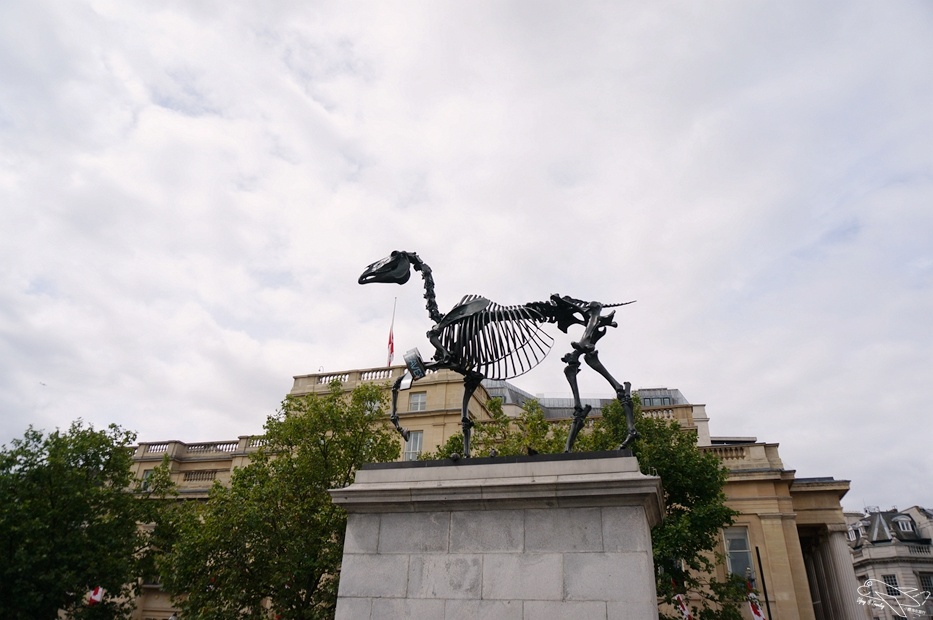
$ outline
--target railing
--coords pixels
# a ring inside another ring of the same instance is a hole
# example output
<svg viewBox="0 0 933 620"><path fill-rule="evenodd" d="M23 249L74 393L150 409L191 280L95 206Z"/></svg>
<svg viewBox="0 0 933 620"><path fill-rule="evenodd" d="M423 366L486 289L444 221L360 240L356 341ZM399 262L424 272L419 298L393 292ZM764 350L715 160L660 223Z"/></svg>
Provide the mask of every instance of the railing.
<svg viewBox="0 0 933 620"><path fill-rule="evenodd" d="M342 383L349 381L350 375L349 373L341 373L337 374L327 375L322 375L318 376L318 384L329 384L334 381L338 381Z"/></svg>
<svg viewBox="0 0 933 620"><path fill-rule="evenodd" d="M231 442L205 443L199 444L188 444L186 447L188 453L197 452L211 452L216 451L228 453L235 452L238 446L239 441L233 441Z"/></svg>
<svg viewBox="0 0 933 620"><path fill-rule="evenodd" d="M748 454L745 446L711 446L704 449L713 453L722 460L742 460L746 458Z"/></svg>
<svg viewBox="0 0 933 620"><path fill-rule="evenodd" d="M387 380L392 378L393 372L391 368L387 368L383 369L378 369L366 371L360 373L360 381L372 381Z"/></svg>
<svg viewBox="0 0 933 620"><path fill-rule="evenodd" d="M184 476L183 478L184 482L195 482L212 481L216 479L217 470L192 470L184 472Z"/></svg>
<svg viewBox="0 0 933 620"><path fill-rule="evenodd" d="M909 553L919 555L932 555L930 546L911 545L907 545Z"/></svg>
<svg viewBox="0 0 933 620"><path fill-rule="evenodd" d="M146 453L163 453L167 451L169 445L166 441L165 443L157 443L147 444L146 449Z"/></svg>
<svg viewBox="0 0 933 620"><path fill-rule="evenodd" d="M309 392L320 392L323 386L326 386L335 381L341 383L346 390L362 382L381 382L390 381L402 375L405 370L404 366L393 366L391 367L382 367L325 373L317 373L305 375L295 376L292 393L297 394Z"/></svg>
<svg viewBox="0 0 933 620"><path fill-rule="evenodd" d="M262 436L257 437L250 437L247 441L247 448L257 448L266 445L267 439Z"/></svg>
<svg viewBox="0 0 933 620"><path fill-rule="evenodd" d="M641 411L643 416L669 422L676 421L686 427L695 427L694 414L694 406L689 404L678 404L680 405L650 406L643 406Z"/></svg>
<svg viewBox="0 0 933 620"><path fill-rule="evenodd" d="M647 417L666 420L669 421L676 419L676 416L673 409L668 408L662 409L652 409L642 408L642 414Z"/></svg>

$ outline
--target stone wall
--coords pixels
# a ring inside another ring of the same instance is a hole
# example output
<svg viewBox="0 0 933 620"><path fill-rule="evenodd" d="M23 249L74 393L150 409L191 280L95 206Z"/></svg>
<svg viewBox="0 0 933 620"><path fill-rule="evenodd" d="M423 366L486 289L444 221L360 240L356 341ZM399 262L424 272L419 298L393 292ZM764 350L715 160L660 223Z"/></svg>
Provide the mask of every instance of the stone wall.
<svg viewBox="0 0 933 620"><path fill-rule="evenodd" d="M478 459L444 467L400 467L360 471L355 485L331 492L350 512L341 575L337 619L428 618L432 619L481 618L485 620L571 618L632 620L658 617L651 551L650 528L661 515L659 480L640 474L634 458L607 457L499 462L495 459Z"/></svg>

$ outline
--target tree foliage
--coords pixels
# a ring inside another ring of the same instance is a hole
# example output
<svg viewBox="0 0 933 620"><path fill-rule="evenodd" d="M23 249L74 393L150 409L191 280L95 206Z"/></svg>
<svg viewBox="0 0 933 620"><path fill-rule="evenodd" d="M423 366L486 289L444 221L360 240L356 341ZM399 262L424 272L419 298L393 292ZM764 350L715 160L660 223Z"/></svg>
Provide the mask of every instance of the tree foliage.
<svg viewBox="0 0 933 620"><path fill-rule="evenodd" d="M210 620L275 618L292 619L316 619L333 617L347 513L332 503L327 489L349 485L355 472L363 463L396 460L400 449L397 437L388 430L383 412L385 392L377 386L364 384L343 395L339 383L331 386L330 394L288 397L277 414L269 417L265 426L264 445L248 464L234 471L228 488L216 482L206 503L185 502L168 512L156 535L166 550L158 561L164 588L174 595L186 617Z"/></svg>
<svg viewBox="0 0 933 620"><path fill-rule="evenodd" d="M700 450L693 434L683 431L676 421L668 422L642 415L636 397L636 426L641 436L631 448L643 473L657 475L661 478L666 509L665 519L652 529L652 541L658 596L668 603L672 602L674 594L688 592L698 602L693 615L699 620L737 620L742 618L737 605L745 599L745 582L734 578L721 582L712 577L715 566L723 560L717 553L721 529L731 524L736 513L726 505L724 490L727 472L714 454ZM501 401L492 398L489 405L492 420L477 425L474 431L475 454L484 456L494 449L501 456L525 454L530 450L543 454L562 452L569 430L569 421L548 422L536 400L527 401L518 418L510 418L502 412ZM618 401L612 401L576 441L575 449L579 451L611 450L618 447L627 434L627 426L622 408ZM460 434L449 437L447 444L424 458L448 458L463 446Z"/></svg>
<svg viewBox="0 0 933 620"><path fill-rule="evenodd" d="M145 545L145 535L136 525L146 509L133 493L132 456L129 448L136 435L115 425L99 431L78 420L66 431L57 430L48 434L30 427L21 439L16 439L0 451L0 618L56 619L60 610L67 619L126 618L132 611L131 595L137 582L139 553ZM87 606L88 592L98 585L106 591L102 604Z"/></svg>
<svg viewBox="0 0 933 620"><path fill-rule="evenodd" d="M501 399L493 398L485 403L491 419L478 424L473 430L471 455L476 457L494 455L509 456L533 453L556 453L563 450L569 430L569 424L562 422L549 422L544 416L541 406L534 400L528 400L517 418L511 418L503 412ZM426 460L450 458L453 454L462 455L463 440L461 432L449 437L446 443L433 452L423 453L420 458Z"/></svg>

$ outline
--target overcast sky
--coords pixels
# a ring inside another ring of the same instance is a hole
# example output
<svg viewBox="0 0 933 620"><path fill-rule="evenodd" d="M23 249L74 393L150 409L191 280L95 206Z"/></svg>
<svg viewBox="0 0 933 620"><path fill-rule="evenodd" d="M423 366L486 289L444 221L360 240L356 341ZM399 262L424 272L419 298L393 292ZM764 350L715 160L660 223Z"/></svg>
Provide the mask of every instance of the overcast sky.
<svg viewBox="0 0 933 620"><path fill-rule="evenodd" d="M247 2L161 2L10 0L0 3L0 444L22 435L29 425L50 430L80 418L99 426L114 422L138 432L140 441L209 441L256 434L299 374L383 365L394 297L397 359L409 347L432 352L423 334L430 326L417 276L407 286L356 284L363 267L397 249L416 251L433 269L442 312L470 292L507 304L546 299L552 292L607 302L639 300L617 311L618 328L600 342L601 358L614 374L637 388L676 386L693 403L706 403L713 436L750 436L779 444L784 465L799 475L852 480L844 507L933 505L933 421L933 5L927 2ZM531 393L569 395L559 361L571 338L552 329L557 348L543 365L514 382ZM587 396L611 396L607 385L583 371L580 385Z"/></svg>

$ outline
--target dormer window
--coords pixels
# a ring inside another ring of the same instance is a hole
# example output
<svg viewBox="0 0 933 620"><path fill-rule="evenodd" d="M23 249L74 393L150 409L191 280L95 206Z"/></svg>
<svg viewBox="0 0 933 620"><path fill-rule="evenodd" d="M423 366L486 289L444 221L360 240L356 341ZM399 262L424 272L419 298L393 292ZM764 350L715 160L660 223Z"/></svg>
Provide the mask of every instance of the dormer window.
<svg viewBox="0 0 933 620"><path fill-rule="evenodd" d="M912 522L908 519L897 519L896 522L900 531L905 532L911 533L914 531Z"/></svg>

